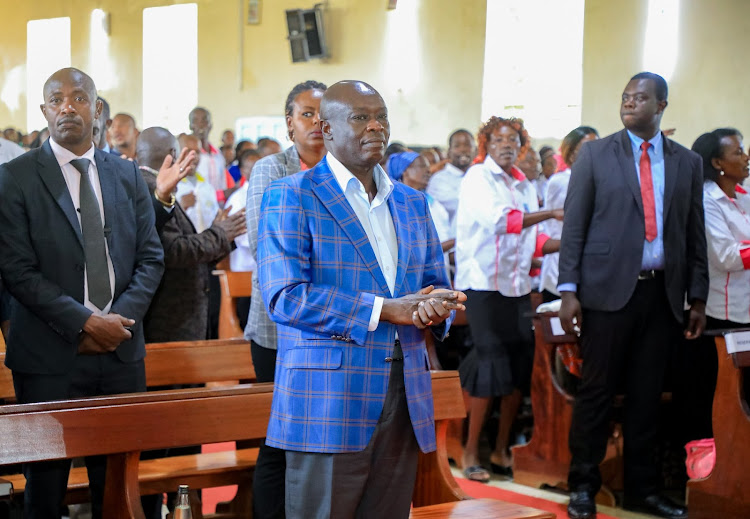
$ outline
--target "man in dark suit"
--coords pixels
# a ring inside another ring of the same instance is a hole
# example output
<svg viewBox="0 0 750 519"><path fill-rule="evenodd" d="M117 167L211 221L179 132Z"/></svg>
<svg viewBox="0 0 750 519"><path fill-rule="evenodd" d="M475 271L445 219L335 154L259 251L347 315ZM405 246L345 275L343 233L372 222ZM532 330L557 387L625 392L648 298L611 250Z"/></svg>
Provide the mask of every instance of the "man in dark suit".
<svg viewBox="0 0 750 519"><path fill-rule="evenodd" d="M703 331L708 284L702 198L701 157L665 137L659 127L667 101L667 82L659 75L644 72L634 76L623 91L620 114L625 130L584 145L573 167L566 203L560 258L559 289L563 297L560 313L563 328L570 333L580 326L580 346L583 359L582 380L575 402L569 441L572 457L568 482L572 492L568 512L571 518L595 517L594 496L602 485L598 465L603 460L607 439L608 415L618 381L623 378L626 397L624 420L625 442L625 506L663 517L687 517L687 511L658 493L660 476L655 451L660 396L671 343L683 323L683 307L686 297L691 309L684 336L695 339Z"/></svg>
<svg viewBox="0 0 750 519"><path fill-rule="evenodd" d="M208 332L208 288L211 265L230 254L234 238L245 232L245 212L241 211L229 217L227 215L229 208L220 211L213 224L202 232L198 233L180 204L175 203L172 217L160 232L160 237L164 250L166 266L163 279L145 319L145 335L148 342L156 342L206 339ZM138 138L136 150L139 167L151 191L157 190L157 176L163 174L155 168L163 166L166 156L175 154L178 147L177 139L166 129L154 126L143 131Z"/></svg>
<svg viewBox="0 0 750 519"><path fill-rule="evenodd" d="M102 109L92 79L83 72L70 68L57 71L45 82L42 109L49 126L50 138L44 145L0 167L0 272L7 289L15 298L5 364L12 370L17 400L20 404L145 390L143 318L163 273L163 252L154 225L154 212L148 189L135 165L94 148L92 141L92 123ZM24 495L26 518L58 518L65 493L70 462L31 463L23 468L28 482ZM106 458L87 458L94 518L101 517Z"/></svg>

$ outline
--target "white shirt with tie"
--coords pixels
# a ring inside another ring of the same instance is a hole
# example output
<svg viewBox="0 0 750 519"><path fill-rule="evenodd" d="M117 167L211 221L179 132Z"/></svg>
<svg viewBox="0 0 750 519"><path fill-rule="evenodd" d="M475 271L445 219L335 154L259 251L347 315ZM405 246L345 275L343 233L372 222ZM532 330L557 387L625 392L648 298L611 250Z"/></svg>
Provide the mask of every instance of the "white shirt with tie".
<svg viewBox="0 0 750 519"><path fill-rule="evenodd" d="M87 152L79 156L61 146L50 137L49 142L54 155L60 167L70 195L77 214L80 229L81 218L80 211L80 187L81 175L77 169L70 163L72 160L84 158L89 160L88 174L98 203L102 222L105 226L105 216L103 206L101 184L99 178L98 170L95 160L95 148L93 143ZM105 235L105 245L108 271L112 300L101 310L89 300L88 290L87 271L84 267L84 306L97 315L105 315L109 313L114 296L115 278L114 270L107 241Z"/></svg>

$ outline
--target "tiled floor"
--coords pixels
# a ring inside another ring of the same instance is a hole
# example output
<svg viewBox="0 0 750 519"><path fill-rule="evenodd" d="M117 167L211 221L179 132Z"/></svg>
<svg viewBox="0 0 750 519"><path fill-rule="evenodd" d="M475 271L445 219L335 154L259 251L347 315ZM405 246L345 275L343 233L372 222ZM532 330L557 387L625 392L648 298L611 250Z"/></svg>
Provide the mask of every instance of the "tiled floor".
<svg viewBox="0 0 750 519"><path fill-rule="evenodd" d="M567 504L568 500L567 496L559 493L530 487L523 485L517 484L510 480L501 476L493 475L492 480L487 484L502 489L558 503ZM653 519L653 516L630 512L621 509L602 506L598 506L599 511L610 516L622 519ZM464 477L460 469L451 467L454 477Z"/></svg>

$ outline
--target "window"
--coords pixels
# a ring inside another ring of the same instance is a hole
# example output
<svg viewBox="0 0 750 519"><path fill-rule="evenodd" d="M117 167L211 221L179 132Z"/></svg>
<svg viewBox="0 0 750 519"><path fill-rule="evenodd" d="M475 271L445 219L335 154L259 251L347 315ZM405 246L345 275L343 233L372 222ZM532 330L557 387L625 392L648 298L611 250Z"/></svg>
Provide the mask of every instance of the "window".
<svg viewBox="0 0 750 519"><path fill-rule="evenodd" d="M666 81L669 81L677 63L679 26L679 0L649 0L643 56L644 69L662 75Z"/></svg>
<svg viewBox="0 0 750 519"><path fill-rule="evenodd" d="M560 139L581 123L584 0L488 0L483 88L482 93L482 119L486 120L493 115L506 117L513 116L523 118L530 135L538 139L551 138Z"/></svg>
<svg viewBox="0 0 750 519"><path fill-rule="evenodd" d="M143 117L142 128L161 126L166 128L176 135L189 130L188 113L197 105L198 89L197 26L197 4L193 3L143 9Z"/></svg>
<svg viewBox="0 0 750 519"><path fill-rule="evenodd" d="M89 61L88 72L94 81L98 91L106 91L116 88L118 83L117 68L117 64L110 54L109 47L109 16L102 9L94 9L91 14L90 21L90 30Z"/></svg>
<svg viewBox="0 0 750 519"><path fill-rule="evenodd" d="M70 17L32 20L27 23L27 55L26 82L27 104L27 131L44 128L47 124L39 108L43 101L43 87L45 82L51 74L60 69L71 66Z"/></svg>
<svg viewBox="0 0 750 519"><path fill-rule="evenodd" d="M258 138L269 137L274 139L281 143L283 149L288 145L286 119L284 116L256 116L238 118L235 125L236 135L236 142L243 140L251 140L257 143Z"/></svg>

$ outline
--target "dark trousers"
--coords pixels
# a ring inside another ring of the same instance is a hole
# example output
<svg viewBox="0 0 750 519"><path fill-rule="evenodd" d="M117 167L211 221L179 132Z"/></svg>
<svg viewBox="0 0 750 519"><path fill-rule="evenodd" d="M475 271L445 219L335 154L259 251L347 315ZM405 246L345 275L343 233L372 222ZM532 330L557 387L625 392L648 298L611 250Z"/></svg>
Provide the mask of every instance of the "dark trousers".
<svg viewBox="0 0 750 519"><path fill-rule="evenodd" d="M608 437L611 406L618 386L625 389L624 427L625 499L639 499L658 491L660 486L660 473L657 462L657 442L660 400L665 373L674 341L679 339L680 327L670 309L665 290L663 275L657 275L656 279L639 281L633 295L623 309L613 312L596 311L584 308L580 348L583 361L581 382L575 400L569 442L572 457L568 481L571 490L597 493L601 485L599 466L605 455Z"/></svg>
<svg viewBox="0 0 750 519"><path fill-rule="evenodd" d="M19 403L30 403L144 391L146 387L144 362L124 363L113 353L89 356L77 356L72 371L57 375L12 373L16 397ZM69 460L25 464L23 470L27 481L24 496L24 517L28 519L58 519L65 496L71 463ZM90 456L85 459L88 473L92 507L92 518L101 519L106 468L106 456Z"/></svg>
<svg viewBox="0 0 750 519"><path fill-rule="evenodd" d="M285 451L266 445L264 441L260 446L254 474L253 489L253 518L258 519L276 519L285 517L285 478L286 466ZM251 351L257 382L273 382L274 378L277 350L265 348L251 340Z"/></svg>

